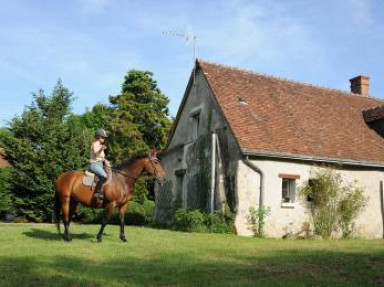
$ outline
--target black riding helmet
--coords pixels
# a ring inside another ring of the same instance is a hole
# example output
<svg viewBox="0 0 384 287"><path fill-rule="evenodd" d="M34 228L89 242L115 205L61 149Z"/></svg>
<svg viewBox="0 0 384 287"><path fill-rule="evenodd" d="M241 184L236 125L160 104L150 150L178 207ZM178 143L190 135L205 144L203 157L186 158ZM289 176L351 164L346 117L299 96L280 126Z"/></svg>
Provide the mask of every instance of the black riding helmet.
<svg viewBox="0 0 384 287"><path fill-rule="evenodd" d="M95 136L96 137L101 137L106 138L108 137L106 131L103 129L98 129L97 131L96 129Z"/></svg>

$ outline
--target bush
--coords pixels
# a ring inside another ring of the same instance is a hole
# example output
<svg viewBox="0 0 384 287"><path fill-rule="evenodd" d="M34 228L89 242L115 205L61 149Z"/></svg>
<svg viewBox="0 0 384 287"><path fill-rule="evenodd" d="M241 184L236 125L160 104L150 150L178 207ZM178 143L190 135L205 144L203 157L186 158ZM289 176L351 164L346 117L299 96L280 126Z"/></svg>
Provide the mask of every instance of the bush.
<svg viewBox="0 0 384 287"><path fill-rule="evenodd" d="M349 237L353 233L354 227L354 221L358 215L361 210L365 207L365 203L364 190L360 188L355 188L351 187L344 195L340 201L338 206L339 220L339 225L342 231L342 237L345 238Z"/></svg>
<svg viewBox="0 0 384 287"><path fill-rule="evenodd" d="M130 225L145 225L153 222L153 218L155 206L155 202L148 200L144 200L143 204L133 201L129 202L128 205L127 211L125 215L125 224ZM81 223L88 224L95 224L101 223L103 217L104 211L103 209L94 209L82 206L79 206L74 220L80 221ZM120 224L120 220L117 208L112 214L109 223L112 224Z"/></svg>
<svg viewBox="0 0 384 287"><path fill-rule="evenodd" d="M252 206L249 210L250 214L248 220L252 227L252 231L253 231L255 237L257 237L261 238L265 237L264 229L265 221L266 217L270 214L270 207L263 207L259 209L257 209L253 207Z"/></svg>
<svg viewBox="0 0 384 287"><path fill-rule="evenodd" d="M310 199L310 207L312 215L315 234L320 235L324 238L329 238L334 230L341 229L343 238L350 236L353 230L354 225L353 221L365 205L364 189L356 187L352 184L348 186L343 186L343 181L340 173L331 168L329 168L316 173L315 177L300 189L300 193Z"/></svg>
<svg viewBox="0 0 384 287"><path fill-rule="evenodd" d="M185 209L178 209L175 214L174 219L174 223L177 230L189 232L203 232L207 230L205 223L205 215L198 210L195 210L189 211Z"/></svg>
<svg viewBox="0 0 384 287"><path fill-rule="evenodd" d="M74 217L74 220L86 224L96 224L101 223L101 221L103 214L103 210L99 209L95 209L79 205L77 209L77 211Z"/></svg>
<svg viewBox="0 0 384 287"><path fill-rule="evenodd" d="M207 215L206 220L207 226L210 232L215 233L235 233L234 220L234 213L228 212L219 211L215 211L214 213Z"/></svg>
<svg viewBox="0 0 384 287"><path fill-rule="evenodd" d="M139 203L134 201L130 201L128 205L128 210L125 216L125 223L128 225L145 225L146 223L146 214L145 209L142 204Z"/></svg>
<svg viewBox="0 0 384 287"><path fill-rule="evenodd" d="M188 232L201 232L224 233L234 233L235 231L233 221L234 223L234 214L229 212L221 211L217 211L211 214L205 214L198 210L189 210L183 208L176 210L174 217L174 226L176 230Z"/></svg>
<svg viewBox="0 0 384 287"><path fill-rule="evenodd" d="M145 219L147 224L153 223L155 210L155 202L150 200L145 200L143 204L143 208L145 213Z"/></svg>

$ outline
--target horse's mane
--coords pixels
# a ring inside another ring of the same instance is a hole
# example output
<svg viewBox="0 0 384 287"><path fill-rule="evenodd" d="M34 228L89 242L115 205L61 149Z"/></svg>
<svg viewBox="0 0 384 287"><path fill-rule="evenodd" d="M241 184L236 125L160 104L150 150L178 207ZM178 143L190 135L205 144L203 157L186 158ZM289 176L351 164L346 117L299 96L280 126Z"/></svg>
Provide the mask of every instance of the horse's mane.
<svg viewBox="0 0 384 287"><path fill-rule="evenodd" d="M120 163L115 164L113 167L113 169L119 170L120 169L126 168L132 165L137 159L141 159L147 157L147 155L137 155L125 160Z"/></svg>

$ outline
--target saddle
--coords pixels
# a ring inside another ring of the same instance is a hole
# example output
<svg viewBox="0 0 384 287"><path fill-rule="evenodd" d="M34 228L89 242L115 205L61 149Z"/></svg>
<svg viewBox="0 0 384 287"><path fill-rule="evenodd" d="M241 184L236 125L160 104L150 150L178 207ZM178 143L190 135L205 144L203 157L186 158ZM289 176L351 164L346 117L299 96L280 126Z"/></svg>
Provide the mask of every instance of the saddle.
<svg viewBox="0 0 384 287"><path fill-rule="evenodd" d="M90 186L95 187L97 182L99 179L99 177L94 173L88 170L86 170L84 171L83 180L83 184L86 186Z"/></svg>
<svg viewBox="0 0 384 287"><path fill-rule="evenodd" d="M91 186L93 189L96 185L96 184L99 180L99 176L88 169L87 168L84 172L83 179L83 184L86 186ZM107 182L109 181L112 176L111 170L110 166L111 167L110 163L107 161L105 161L105 166L110 168L106 170L107 176Z"/></svg>

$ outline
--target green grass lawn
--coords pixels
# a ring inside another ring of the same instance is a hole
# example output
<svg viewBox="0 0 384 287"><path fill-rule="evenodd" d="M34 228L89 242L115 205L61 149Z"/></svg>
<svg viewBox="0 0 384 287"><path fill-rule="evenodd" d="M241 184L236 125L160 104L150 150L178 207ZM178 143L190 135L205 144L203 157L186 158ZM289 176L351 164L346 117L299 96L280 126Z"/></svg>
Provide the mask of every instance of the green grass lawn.
<svg viewBox="0 0 384 287"><path fill-rule="evenodd" d="M94 236L100 227L96 225L72 225L73 240L70 244L65 242L57 235L54 225L10 224L0 224L0 286L163 286L384 286L384 240L287 240L244 238L233 235L194 234L135 227L127 227L127 243L120 242L118 238L118 226L107 226L103 243L96 243Z"/></svg>

